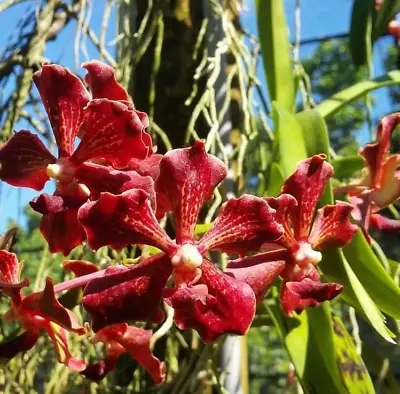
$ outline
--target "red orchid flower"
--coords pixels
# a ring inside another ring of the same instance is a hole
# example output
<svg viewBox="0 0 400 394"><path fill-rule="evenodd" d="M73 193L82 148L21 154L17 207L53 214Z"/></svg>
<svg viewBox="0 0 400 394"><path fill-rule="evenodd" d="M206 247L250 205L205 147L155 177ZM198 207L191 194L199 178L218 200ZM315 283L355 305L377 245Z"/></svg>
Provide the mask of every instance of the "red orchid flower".
<svg viewBox="0 0 400 394"><path fill-rule="evenodd" d="M282 307L285 313L290 315L295 311L299 313L308 306L316 306L321 302L333 299L342 291L343 286L335 283L322 283L316 266L322 259L321 250L327 247L341 247L348 243L358 227L350 223L349 218L352 208L350 204L338 201L335 205L327 205L318 210L314 218L316 206L333 171L332 166L325 161L325 155L316 155L306 160L299 162L295 171L285 182L278 198L267 198L269 205L277 210L277 220L284 226L284 234L278 241L268 246L274 250L254 256L250 259L241 259L231 262L228 266L228 271L235 275L236 271L245 267L253 269L261 263L275 261L276 266L281 268L280 276L283 280L280 297ZM256 291L259 301L264 297L260 287Z"/></svg>
<svg viewBox="0 0 400 394"><path fill-rule="evenodd" d="M36 344L42 330L46 332L52 341L58 356L58 361L77 371L85 370L86 365L85 361L76 359L69 353L67 335L69 331L82 336L86 331L78 322L74 314L62 306L56 299L52 280L47 278L44 290L25 296L21 296L21 289L29 284L28 279L20 281L20 273L22 269L22 262L18 261L16 255L4 250L0 250L0 290L11 299L11 309L2 317L7 321L18 321L25 332L6 342L0 344L0 358L11 359L17 354L30 349Z"/></svg>
<svg viewBox="0 0 400 394"><path fill-rule="evenodd" d="M400 122L400 113L395 113L385 117L380 121L377 131L376 142L367 144L359 153L364 159L366 166L362 172L362 178L348 185L335 188L335 193L347 193L349 202L354 206L353 217L363 230L369 241L368 229L370 225L382 231L396 231L400 230L400 221L391 219L377 213L400 198L400 154L390 154L391 136L396 127Z"/></svg>
<svg viewBox="0 0 400 394"><path fill-rule="evenodd" d="M129 326L125 323L121 323L110 326L104 328L99 331L92 340L94 344L101 342L106 345L106 357L102 360L90 365L81 372L87 378L94 381L100 381L111 371L116 367L119 357L125 353L129 353L152 377L156 384L160 384L164 382L166 377L165 364L158 359L151 353L150 346L150 340L152 335L152 331L132 326Z"/></svg>
<svg viewBox="0 0 400 394"><path fill-rule="evenodd" d="M159 248L162 252L140 262L133 267L111 267L107 269L103 278L91 280L85 289L83 303L86 310L90 313L94 330L126 320L159 322L163 319L160 303L162 296L175 311L174 320L179 329L192 328L197 330L204 341L209 342L226 333L244 334L252 322L255 311L255 296L250 286L228 274L223 273L205 257L207 251L216 250L243 254L252 250L257 251L266 240L274 241L282 235L282 228L275 220L275 212L264 199L248 195L228 200L222 207L211 229L198 240L195 239L195 226L202 206L212 197L215 187L226 177L227 169L223 162L205 152L204 142L198 141L190 148L171 150L160 160L160 173L155 184L158 195L157 202L161 201L166 210L173 212L176 230L176 241L172 240L159 225L154 212L154 205L149 194L139 189L130 190L118 195L102 193L98 201L84 204L78 212L78 217L86 232L89 245L95 249L105 245L118 249L130 244L141 243ZM165 289L165 284L171 275L175 287Z"/></svg>
<svg viewBox="0 0 400 394"><path fill-rule="evenodd" d="M37 136L26 130L18 132L0 148L0 179L14 186L19 186L42 190L46 182L52 177L58 182L54 196L44 194L32 202L32 208L44 215L40 227L42 233L48 242L51 252L62 252L66 255L84 240L85 234L76 219L77 210L89 198L94 186L100 191L113 191L100 188L105 184L87 185L89 174L102 168L93 161L111 165L116 168L123 168L134 158L142 160L152 153L151 137L144 131L148 124L147 114L136 111L123 87L116 81L114 69L96 60L83 64L89 73L85 78L91 90L92 96L86 89L81 80L66 69L57 65L44 65L41 71L35 73L34 80L51 123L58 149L58 159L51 153ZM76 147L75 142L77 135L81 140ZM103 167L103 173L109 167ZM119 188L119 193L126 189Z"/></svg>

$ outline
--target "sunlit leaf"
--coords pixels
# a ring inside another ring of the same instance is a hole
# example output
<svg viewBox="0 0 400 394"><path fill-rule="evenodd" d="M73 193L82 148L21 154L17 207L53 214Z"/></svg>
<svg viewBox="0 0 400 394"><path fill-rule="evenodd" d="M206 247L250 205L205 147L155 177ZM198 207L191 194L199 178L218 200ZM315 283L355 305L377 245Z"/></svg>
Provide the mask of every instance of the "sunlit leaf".
<svg viewBox="0 0 400 394"><path fill-rule="evenodd" d="M361 170L364 166L364 161L362 157L358 155L351 156L341 157L331 161L334 168L334 177L340 179L349 178L355 174L356 172Z"/></svg>
<svg viewBox="0 0 400 394"><path fill-rule="evenodd" d="M259 35L263 59L265 73L268 84L269 94L271 101L276 101L284 108L289 111L293 111L295 94L294 79L288 34L288 28L286 23L283 0L256 0L256 7Z"/></svg>
<svg viewBox="0 0 400 394"><path fill-rule="evenodd" d="M400 84L400 71L396 70L397 71L391 71L385 75L373 80L359 82L337 93L321 102L316 108L325 119L333 115L343 107L363 96L371 91L390 86Z"/></svg>

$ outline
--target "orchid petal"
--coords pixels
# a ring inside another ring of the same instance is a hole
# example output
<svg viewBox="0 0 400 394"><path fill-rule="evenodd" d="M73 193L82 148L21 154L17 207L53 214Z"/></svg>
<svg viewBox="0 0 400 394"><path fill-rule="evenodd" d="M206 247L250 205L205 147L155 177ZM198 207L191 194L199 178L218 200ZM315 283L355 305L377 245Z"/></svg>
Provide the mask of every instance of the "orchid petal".
<svg viewBox="0 0 400 394"><path fill-rule="evenodd" d="M309 238L309 242L313 249L323 249L329 247L342 247L349 243L358 228L358 227L350 222L349 218L353 208L351 204L339 201L334 205L327 205L318 210Z"/></svg>
<svg viewBox="0 0 400 394"><path fill-rule="evenodd" d="M13 186L28 187L38 191L42 189L49 178L46 172L47 166L56 161L55 157L51 154L39 138L25 129L13 135L0 149L0 179Z"/></svg>
<svg viewBox="0 0 400 394"><path fill-rule="evenodd" d="M62 306L55 296L53 283L51 279L47 278L44 290L30 294L22 299L21 306L21 310L30 314L42 317L47 322L52 322L65 329L76 333L80 335L84 334L86 332L85 328L80 325L75 315L70 311Z"/></svg>
<svg viewBox="0 0 400 394"><path fill-rule="evenodd" d="M397 220L391 219L379 214L372 214L370 217L370 223L371 227L384 232L396 232L400 231L400 220Z"/></svg>
<svg viewBox="0 0 400 394"><path fill-rule="evenodd" d="M124 168L132 157L140 159L146 158L151 152L151 141L149 136L145 131L144 115L130 108L125 104L121 102L104 99L97 99L91 101L84 110L83 135L79 145L70 159L75 163L82 163L90 159L104 159L109 161L115 168Z"/></svg>
<svg viewBox="0 0 400 394"><path fill-rule="evenodd" d="M194 241L194 230L198 217L201 208L206 201L212 198L213 192L216 186L226 177L227 171L226 167L223 162L214 156L206 153L204 141L198 140L189 148L179 149L175 149L165 154L160 163L160 174L156 181L156 191L162 195L166 202L169 210L173 210L176 227L176 239L178 244Z"/></svg>
<svg viewBox="0 0 400 394"><path fill-rule="evenodd" d="M257 303L262 302L262 301L275 280L277 278L284 268L288 257L286 250L280 250L263 253L230 261L227 268L227 273L239 280L248 284L253 290L255 294Z"/></svg>
<svg viewBox="0 0 400 394"><path fill-rule="evenodd" d="M321 302L327 301L331 300L341 293L343 286L335 283L323 283L307 278L302 279L304 280L292 282L284 282L282 286L280 299L283 311L288 315L292 315L294 311L300 314L307 306L316 306Z"/></svg>
<svg viewBox="0 0 400 394"><path fill-rule="evenodd" d="M108 325L129 320L138 321L148 321L157 323L163 320L163 313L160 307L162 290L172 271L172 267L168 258L162 254L158 254L142 261L132 267L118 266L120 267L111 267L106 270L104 277L92 280L87 285L84 292L83 305L91 317L93 330L96 331Z"/></svg>
<svg viewBox="0 0 400 394"><path fill-rule="evenodd" d="M28 330L19 335L12 339L6 342L0 343L0 359L11 359L19 353L27 351L31 349L37 342L39 338L40 334L40 330Z"/></svg>
<svg viewBox="0 0 400 394"><path fill-rule="evenodd" d="M90 163L86 163L78 167L75 173L75 177L79 182L85 184L90 189L92 197L98 198L101 192L108 192L112 194L120 194L125 191L135 188L144 190L149 194L153 209L155 206L155 195L153 179L149 176L144 176L140 175L135 171L122 171L116 170L111 167L106 167L101 165Z"/></svg>
<svg viewBox="0 0 400 394"><path fill-rule="evenodd" d="M69 271L73 272L76 277L84 276L95 272L99 271L99 267L95 264L91 262L83 260L67 260L62 263L62 268Z"/></svg>
<svg viewBox="0 0 400 394"><path fill-rule="evenodd" d="M132 158L127 165L126 169L133 170L143 176L150 176L154 180L159 176L160 170L160 162L163 156L164 155L158 154L152 154L143 160L135 159L137 158Z"/></svg>
<svg viewBox="0 0 400 394"><path fill-rule="evenodd" d="M90 100L90 96L80 79L65 68L57 65L50 65L44 64L42 70L34 74L33 80L39 92L53 129L59 152L60 157L69 157L73 150L74 141L83 120L83 109Z"/></svg>
<svg viewBox="0 0 400 394"><path fill-rule="evenodd" d="M20 274L22 269L23 263L19 262L16 255L5 250L0 250L0 290L5 294L11 298L15 304L19 304L21 300L21 289L29 285L29 281L26 277L22 282L20 279Z"/></svg>
<svg viewBox="0 0 400 394"><path fill-rule="evenodd" d="M255 294L249 285L234 278L222 272L205 259L201 267L202 275L197 284L193 286L185 286L178 288L164 289L164 296L166 301L175 311L174 320L179 329L191 328L196 330L204 342L208 343L227 333L242 335L246 333L250 326L255 314Z"/></svg>
<svg viewBox="0 0 400 394"><path fill-rule="evenodd" d="M92 60L82 64L82 67L86 69L89 73L84 78L90 89L94 99L101 98L106 98L112 100L124 100L129 101L129 95L123 86L117 82L114 68L104 63L97 60Z"/></svg>
<svg viewBox="0 0 400 394"><path fill-rule="evenodd" d="M267 201L255 196L248 195L244 195L239 198L233 198L224 203L211 229L203 236L199 242L199 251L203 254L209 250L216 249L227 252L235 252L241 254L252 250L257 252L263 243L270 241L275 241L282 236L282 226L276 220L276 212L269 205Z"/></svg>
<svg viewBox="0 0 400 394"><path fill-rule="evenodd" d="M391 138L392 134L396 127L400 122L400 113L395 113L382 118L378 126L376 140L377 142L368 144L360 151L360 155L364 158L368 167L371 176L372 188L381 188L383 180L382 178L384 169L384 161L390 150Z"/></svg>
<svg viewBox="0 0 400 394"><path fill-rule="evenodd" d="M136 244L141 243L156 247L168 253L175 251L176 246L160 226L151 207L150 198L149 194L142 190L138 189L133 189L116 196L109 193L102 193L98 201L84 204L80 209L78 213L79 220L85 229L87 236L89 245L94 249L107 245L119 250L129 244Z"/></svg>
<svg viewBox="0 0 400 394"><path fill-rule="evenodd" d="M320 198L329 179L333 173L333 167L325 161L326 156L321 154L302 161L297 164L295 172L286 180L282 188L282 193L290 194L296 198L298 204L293 217L293 225L295 238L299 241L306 240L311 229L311 225L315 208L319 199Z"/></svg>

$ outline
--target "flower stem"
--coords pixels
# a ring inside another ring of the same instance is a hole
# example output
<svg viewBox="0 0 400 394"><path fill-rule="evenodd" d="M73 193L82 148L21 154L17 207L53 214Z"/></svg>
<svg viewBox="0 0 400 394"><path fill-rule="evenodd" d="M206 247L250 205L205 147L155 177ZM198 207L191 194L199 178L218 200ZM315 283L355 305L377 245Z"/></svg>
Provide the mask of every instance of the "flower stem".
<svg viewBox="0 0 400 394"><path fill-rule="evenodd" d="M94 279L103 277L105 274L105 270L103 270L92 273L79 277L66 281L56 285L54 288L54 292L56 293L78 287L86 285L88 282Z"/></svg>

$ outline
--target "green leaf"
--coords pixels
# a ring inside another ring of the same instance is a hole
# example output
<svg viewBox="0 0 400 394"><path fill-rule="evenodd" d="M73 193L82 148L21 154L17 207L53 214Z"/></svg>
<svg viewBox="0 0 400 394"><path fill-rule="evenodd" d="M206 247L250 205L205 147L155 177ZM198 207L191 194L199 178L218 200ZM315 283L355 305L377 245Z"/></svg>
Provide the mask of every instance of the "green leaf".
<svg viewBox="0 0 400 394"><path fill-rule="evenodd" d="M285 178L291 174L295 170L297 162L306 158L307 157L307 153L304 142L301 126L297 120L296 116L285 109L283 106L276 102L273 102L273 117L275 128L276 141L278 145L279 163Z"/></svg>
<svg viewBox="0 0 400 394"><path fill-rule="evenodd" d="M385 34L389 23L400 11L400 0L385 0L382 5L381 9L377 12L376 16L376 20L374 25L373 36L374 41L380 37Z"/></svg>
<svg viewBox="0 0 400 394"><path fill-rule="evenodd" d="M366 65L370 62L372 51L372 27L375 10L375 0L354 0L352 11L350 31L349 46L354 65L358 67Z"/></svg>
<svg viewBox="0 0 400 394"><path fill-rule="evenodd" d="M331 318L331 311L328 303L325 303L314 309L310 308L305 312L298 316L290 318L283 314L278 305L269 305L271 316L280 332L283 341L290 357L295 367L296 373L305 393L324 393L328 394L345 393L347 392L343 385L336 359Z"/></svg>
<svg viewBox="0 0 400 394"><path fill-rule="evenodd" d="M353 238L350 244L343 249L345 255L356 275L368 293L380 309L385 313L396 319L400 319L400 289L390 275L384 268L370 247L360 229Z"/></svg>
<svg viewBox="0 0 400 394"><path fill-rule="evenodd" d="M269 169L268 186L268 188L264 196L277 196L280 192L282 186L284 182L284 176L280 167L278 163L274 162L272 162Z"/></svg>
<svg viewBox="0 0 400 394"><path fill-rule="evenodd" d="M213 223L207 223L205 224L197 224L195 227L195 235L197 236L201 236L204 234L212 227Z"/></svg>
<svg viewBox="0 0 400 394"><path fill-rule="evenodd" d="M288 27L286 23L283 0L256 0L256 8L258 27L265 74L268 85L269 95L272 101L276 101L288 111L293 111L295 98L294 78L288 32Z"/></svg>
<svg viewBox="0 0 400 394"><path fill-rule="evenodd" d="M359 82L337 93L323 101L319 105L314 108L325 118L327 118L333 115L343 107L352 102L365 95L369 92L378 89L394 85L400 84L400 71L396 70L397 71L391 71L385 75L373 80Z"/></svg>
<svg viewBox="0 0 400 394"><path fill-rule="evenodd" d="M376 393L370 376L361 357L359 356L353 339L346 329L341 319L337 316L332 316L334 331L334 340L337 362L345 385L349 393L358 393L363 394Z"/></svg>
<svg viewBox="0 0 400 394"><path fill-rule="evenodd" d="M362 157L358 155L351 156L341 157L331 161L334 168L334 177L340 179L349 178L359 171L364 167L364 161Z"/></svg>
<svg viewBox="0 0 400 394"><path fill-rule="evenodd" d="M363 286L359 279L356 275L343 253L342 250L331 248L323 251L323 258L320 264L321 269L330 281L341 283L344 287L342 295L346 302L353 306L375 329L385 340L393 343L392 339L393 335L386 326L384 317L371 297Z"/></svg>

